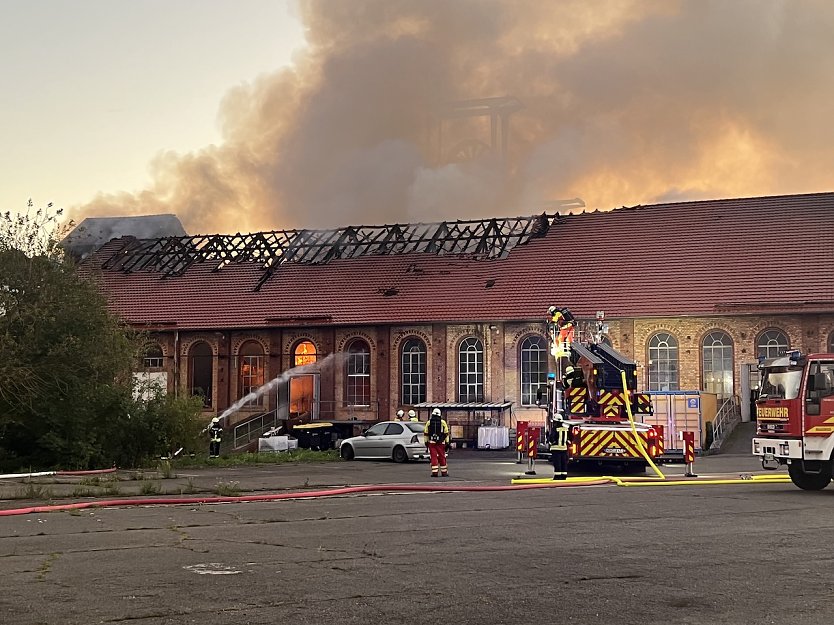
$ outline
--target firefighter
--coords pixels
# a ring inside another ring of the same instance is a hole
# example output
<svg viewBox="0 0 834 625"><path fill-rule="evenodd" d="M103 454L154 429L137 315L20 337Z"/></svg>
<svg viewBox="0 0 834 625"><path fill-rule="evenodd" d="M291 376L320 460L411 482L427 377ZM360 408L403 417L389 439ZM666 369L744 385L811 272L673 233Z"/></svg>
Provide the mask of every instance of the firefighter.
<svg viewBox="0 0 834 625"><path fill-rule="evenodd" d="M446 421L442 419L440 409L436 408L432 410L431 415L424 428L424 436L425 442L429 450L431 463L431 477L438 477L438 472L441 477L447 477L448 475L446 456L446 446L450 441L450 432L449 427Z"/></svg>
<svg viewBox="0 0 834 625"><path fill-rule="evenodd" d="M221 439L223 429L220 424L220 420L218 417L214 417L211 422L209 429L210 444L209 453L209 458L214 458L219 457L220 453Z"/></svg>
<svg viewBox="0 0 834 625"><path fill-rule="evenodd" d="M395 421L405 421L404 415L405 415L404 411L401 409L397 411Z"/></svg>
<svg viewBox="0 0 834 625"><path fill-rule="evenodd" d="M564 369L563 382L564 388L581 388L585 384L583 372L580 368L569 365Z"/></svg>
<svg viewBox="0 0 834 625"><path fill-rule="evenodd" d="M408 413L409 421L413 422L417 422L420 420L419 419L416 412L412 409L408 411Z"/></svg>
<svg viewBox="0 0 834 625"><path fill-rule="evenodd" d="M554 466L554 475L553 480L565 480L567 477L568 455L569 429L565 423L561 414L557 413L554 417L548 437L550 456L551 461Z"/></svg>

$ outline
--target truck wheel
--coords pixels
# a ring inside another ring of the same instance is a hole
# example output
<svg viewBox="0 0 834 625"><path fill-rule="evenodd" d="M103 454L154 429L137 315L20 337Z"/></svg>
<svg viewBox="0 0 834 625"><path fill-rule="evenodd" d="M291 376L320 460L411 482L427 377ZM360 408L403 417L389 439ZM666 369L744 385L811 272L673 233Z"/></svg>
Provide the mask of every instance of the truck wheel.
<svg viewBox="0 0 834 625"><path fill-rule="evenodd" d="M831 481L832 477L830 463L825 463L821 468L820 473L808 473L804 471L803 465L802 461L793 461L788 467L789 476L794 484L801 489L806 490L821 490L827 487Z"/></svg>

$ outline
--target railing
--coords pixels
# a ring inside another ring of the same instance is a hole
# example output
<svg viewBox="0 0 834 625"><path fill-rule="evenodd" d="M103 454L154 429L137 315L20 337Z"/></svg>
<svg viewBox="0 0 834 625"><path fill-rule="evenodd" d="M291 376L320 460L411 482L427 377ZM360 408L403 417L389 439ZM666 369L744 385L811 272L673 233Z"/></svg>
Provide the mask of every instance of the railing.
<svg viewBox="0 0 834 625"><path fill-rule="evenodd" d="M235 425L233 435L234 449L238 449L248 444L261 436L264 432L277 425L277 409L250 418L245 421Z"/></svg>
<svg viewBox="0 0 834 625"><path fill-rule="evenodd" d="M719 451L721 446L730 434L741 421L740 406L740 401L738 396L734 395L724 401L718 411L713 421L713 441L710 447Z"/></svg>

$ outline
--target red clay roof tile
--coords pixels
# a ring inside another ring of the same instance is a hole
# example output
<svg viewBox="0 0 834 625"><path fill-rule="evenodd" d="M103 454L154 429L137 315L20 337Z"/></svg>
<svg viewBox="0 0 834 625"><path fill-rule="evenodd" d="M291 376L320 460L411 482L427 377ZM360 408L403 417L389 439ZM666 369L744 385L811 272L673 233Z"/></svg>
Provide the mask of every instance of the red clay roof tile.
<svg viewBox="0 0 834 625"><path fill-rule="evenodd" d="M284 263L257 293L253 290L264 270L254 264L230 264L215 272L209 263L196 263L182 275L165 278L150 270L130 274L96 268L122 244L113 241L84 263L86 271L95 271L114 311L134 325L175 323L181 329L313 325L342 325L542 319L550 303L571 308L578 316L592 316L596 310L605 310L608 317L624 317L803 312L834 312L834 193L813 194L661 204L566 216L552 226L547 235L514 248L506 259L479 260L422 253L354 258L317 265Z"/></svg>

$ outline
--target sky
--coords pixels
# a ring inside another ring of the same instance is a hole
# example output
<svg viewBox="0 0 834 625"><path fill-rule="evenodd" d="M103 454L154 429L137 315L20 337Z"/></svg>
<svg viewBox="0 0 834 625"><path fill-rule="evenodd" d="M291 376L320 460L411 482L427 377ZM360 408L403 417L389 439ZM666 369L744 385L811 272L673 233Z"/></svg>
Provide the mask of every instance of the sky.
<svg viewBox="0 0 834 625"><path fill-rule="evenodd" d="M562 200L580 199L588 210L668 201L832 191L830 165L834 159L834 82L830 77L834 50L834 3L826 0L223 0L0 0L0 210L22 210L27 200L64 207L72 217L176 213L190 234L527 215L553 209ZM474 116L473 99L496 114L494 133L488 116Z"/></svg>
<svg viewBox="0 0 834 625"><path fill-rule="evenodd" d="M221 141L218 116L221 99L230 89L290 63L293 51L304 46L302 26L287 0L0 0L0 207L0 211L25 209L29 197L39 207L51 202L68 209L89 202L97 193L138 190L151 183L150 163L158 154L170 151L186 153Z"/></svg>

